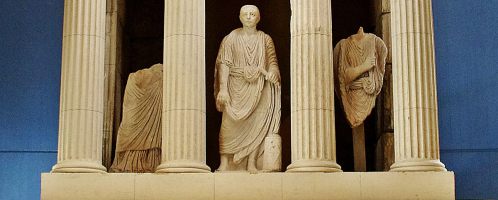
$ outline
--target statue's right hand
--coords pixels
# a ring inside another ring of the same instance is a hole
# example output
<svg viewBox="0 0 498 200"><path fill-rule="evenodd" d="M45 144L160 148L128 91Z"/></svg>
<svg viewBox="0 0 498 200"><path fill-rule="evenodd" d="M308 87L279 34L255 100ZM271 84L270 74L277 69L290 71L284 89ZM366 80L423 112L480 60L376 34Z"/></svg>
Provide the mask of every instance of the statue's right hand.
<svg viewBox="0 0 498 200"><path fill-rule="evenodd" d="M220 90L218 94L216 99L216 103L218 108L221 108L228 104L230 101L230 97L227 91L225 90Z"/></svg>
<svg viewBox="0 0 498 200"><path fill-rule="evenodd" d="M365 61L363 64L368 70L372 68L376 65L376 60L375 56L369 56Z"/></svg>

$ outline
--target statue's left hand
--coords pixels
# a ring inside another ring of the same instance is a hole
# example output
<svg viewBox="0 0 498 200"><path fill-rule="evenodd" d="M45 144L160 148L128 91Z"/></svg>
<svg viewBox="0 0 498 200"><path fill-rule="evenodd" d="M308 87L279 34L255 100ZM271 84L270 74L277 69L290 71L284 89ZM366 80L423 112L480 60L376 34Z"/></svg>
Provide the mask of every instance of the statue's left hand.
<svg viewBox="0 0 498 200"><path fill-rule="evenodd" d="M218 94L216 100L216 105L218 110L221 111L222 111L224 106L230 103L230 98L229 94L226 89L221 89Z"/></svg>
<svg viewBox="0 0 498 200"><path fill-rule="evenodd" d="M265 79L276 85L280 85L280 74L277 72L270 70L266 75Z"/></svg>

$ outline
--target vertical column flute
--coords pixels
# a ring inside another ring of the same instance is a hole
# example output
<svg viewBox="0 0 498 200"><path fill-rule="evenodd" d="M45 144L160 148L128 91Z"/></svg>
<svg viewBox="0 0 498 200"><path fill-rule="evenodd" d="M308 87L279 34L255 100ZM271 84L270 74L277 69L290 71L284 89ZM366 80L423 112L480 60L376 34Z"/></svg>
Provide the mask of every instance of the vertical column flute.
<svg viewBox="0 0 498 200"><path fill-rule="evenodd" d="M287 172L337 172L342 170L336 162L335 133L333 63L331 0L291 0L291 8L292 12L291 23L291 125L292 164L287 167Z"/></svg>
<svg viewBox="0 0 498 200"><path fill-rule="evenodd" d="M65 0L64 13L63 38L60 105L59 124L58 155L57 165L53 166L52 173L83 173L106 172L106 168L102 164L102 157L104 86L105 22L106 2L102 0Z"/></svg>
<svg viewBox="0 0 498 200"><path fill-rule="evenodd" d="M206 164L206 124L205 83L205 0L165 0L164 41L163 74L163 95L162 138L162 162L155 172L162 173L197 173L210 172L210 168Z"/></svg>
<svg viewBox="0 0 498 200"><path fill-rule="evenodd" d="M393 73L393 86L395 142L395 162L391 167L391 171L447 171L439 159L438 118L434 50L432 5L431 0L391 0L392 31Z"/></svg>

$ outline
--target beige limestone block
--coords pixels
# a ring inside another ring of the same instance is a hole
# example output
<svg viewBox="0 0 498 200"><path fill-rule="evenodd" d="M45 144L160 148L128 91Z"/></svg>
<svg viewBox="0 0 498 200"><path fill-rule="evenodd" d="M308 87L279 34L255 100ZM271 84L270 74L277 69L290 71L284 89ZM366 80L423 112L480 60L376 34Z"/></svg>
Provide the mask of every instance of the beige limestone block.
<svg viewBox="0 0 498 200"><path fill-rule="evenodd" d="M240 173L214 173L215 177L215 199L224 200L252 200L256 199L261 200L267 200L282 199L282 173L262 173L258 174Z"/></svg>
<svg viewBox="0 0 498 200"><path fill-rule="evenodd" d="M164 51L163 63L164 67L163 90L163 100L162 139L162 163L157 168L157 172L210 172L210 168L205 164L206 156L206 142L205 63L205 0L167 0L165 4L164 27Z"/></svg>
<svg viewBox="0 0 498 200"><path fill-rule="evenodd" d="M201 173L191 174L181 173L159 174L149 174L136 174L135 179L135 199L140 200L161 200L165 199L174 200L215 200L215 189L214 184L215 182L213 174L207 173Z"/></svg>
<svg viewBox="0 0 498 200"><path fill-rule="evenodd" d="M321 200L336 199L338 200L361 199L361 193L360 188L361 184L360 179L360 173L312 173L314 174L306 173L289 173L282 177L283 196L282 199L291 200L299 200L308 199Z"/></svg>
<svg viewBox="0 0 498 200"><path fill-rule="evenodd" d="M416 172L404 173L382 172L346 172L344 173L262 173L258 174L240 173L205 173L195 174L189 173L167 174L152 174L148 173L138 174L130 173L118 174L114 173L104 174L56 174L50 173L42 174L41 181L41 199L141 199L145 200L156 199L180 200L203 199L229 200L248 199L297 200L310 199L320 200L335 199L394 199L455 199L454 174L451 172Z"/></svg>
<svg viewBox="0 0 498 200"><path fill-rule="evenodd" d="M391 167L391 171L446 171L445 166L439 161L439 143L435 64L433 29L432 0L391 0L391 7L391 21L393 49L393 86L395 142L395 163Z"/></svg>
<svg viewBox="0 0 498 200"><path fill-rule="evenodd" d="M41 176L41 199L44 200L93 200L97 199L116 200L134 200L135 180L134 176L131 176L127 174L92 174L70 173L61 173L53 174L43 173Z"/></svg>
<svg viewBox="0 0 498 200"><path fill-rule="evenodd" d="M102 164L102 145L104 101L104 80L105 28L105 1L97 0L80 1L76 0L66 0L64 7L63 44L62 51L61 84L59 126L58 163L53 167L52 172L105 172L106 168Z"/></svg>
<svg viewBox="0 0 498 200"><path fill-rule="evenodd" d="M333 68L332 25L331 0L291 0L291 8L292 12L291 21L291 128L292 164L287 167L287 172L334 172L341 171L340 167L336 162L335 137L334 95Z"/></svg>
<svg viewBox="0 0 498 200"><path fill-rule="evenodd" d="M442 200L448 200L455 199L455 191L454 174L450 172L412 172L408 173L404 172L370 172L361 174L361 187L362 199L379 200L419 199Z"/></svg>

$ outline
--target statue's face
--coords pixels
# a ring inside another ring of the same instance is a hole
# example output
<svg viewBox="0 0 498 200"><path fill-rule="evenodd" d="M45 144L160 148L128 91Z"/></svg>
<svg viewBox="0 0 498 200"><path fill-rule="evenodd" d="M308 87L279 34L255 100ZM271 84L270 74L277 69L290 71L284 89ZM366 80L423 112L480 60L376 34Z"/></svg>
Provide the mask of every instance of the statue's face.
<svg viewBox="0 0 498 200"><path fill-rule="evenodd" d="M259 11L257 7L252 5L246 5L241 8L239 18L244 27L256 27L256 26L260 20L260 16Z"/></svg>

